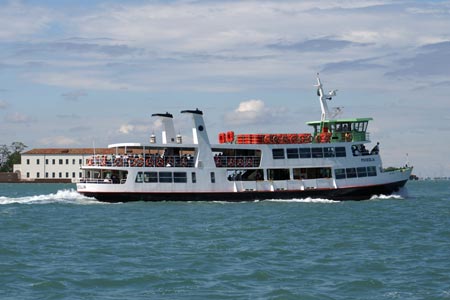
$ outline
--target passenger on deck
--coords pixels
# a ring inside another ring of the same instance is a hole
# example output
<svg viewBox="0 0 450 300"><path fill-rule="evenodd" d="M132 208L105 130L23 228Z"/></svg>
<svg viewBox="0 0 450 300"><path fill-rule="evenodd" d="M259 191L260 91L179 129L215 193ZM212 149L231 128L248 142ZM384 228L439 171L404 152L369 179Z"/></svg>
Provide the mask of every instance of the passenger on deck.
<svg viewBox="0 0 450 300"><path fill-rule="evenodd" d="M361 147L361 151L362 155L369 155L369 151L366 149L364 144L362 144Z"/></svg>

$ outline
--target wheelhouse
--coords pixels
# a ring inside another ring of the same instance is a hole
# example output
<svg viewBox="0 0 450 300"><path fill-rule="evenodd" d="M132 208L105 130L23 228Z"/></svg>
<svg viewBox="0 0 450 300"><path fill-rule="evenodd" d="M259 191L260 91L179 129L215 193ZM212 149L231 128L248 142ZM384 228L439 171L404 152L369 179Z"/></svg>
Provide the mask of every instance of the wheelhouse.
<svg viewBox="0 0 450 300"><path fill-rule="evenodd" d="M322 142L365 142L370 141L369 137L369 133L367 131L369 121L374 120L371 118L355 118L353 119L346 119L328 120L307 122L307 125L312 126L314 130L313 135L313 142L319 143Z"/></svg>

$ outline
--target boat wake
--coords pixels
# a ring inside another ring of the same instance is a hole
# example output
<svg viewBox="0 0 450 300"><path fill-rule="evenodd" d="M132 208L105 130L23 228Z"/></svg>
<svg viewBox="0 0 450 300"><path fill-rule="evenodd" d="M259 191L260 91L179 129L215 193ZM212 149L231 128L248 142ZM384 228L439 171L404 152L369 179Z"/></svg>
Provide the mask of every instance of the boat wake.
<svg viewBox="0 0 450 300"><path fill-rule="evenodd" d="M275 202L281 202L292 203L296 202L301 203L338 203L341 201L332 200L328 199L316 198L311 198L307 197L309 198L303 198L299 199L293 198L295 199L271 199L266 201Z"/></svg>
<svg viewBox="0 0 450 300"><path fill-rule="evenodd" d="M392 199L396 199L400 200L405 199L402 195L394 194L390 195L374 195L369 199L372 200L379 200Z"/></svg>
<svg viewBox="0 0 450 300"><path fill-rule="evenodd" d="M64 190L59 190L55 193L29 196L13 198L13 197L0 197L0 205L15 204L50 204L54 203L75 204L81 205L98 204L103 204L92 198L86 197L80 194L73 189L66 189Z"/></svg>

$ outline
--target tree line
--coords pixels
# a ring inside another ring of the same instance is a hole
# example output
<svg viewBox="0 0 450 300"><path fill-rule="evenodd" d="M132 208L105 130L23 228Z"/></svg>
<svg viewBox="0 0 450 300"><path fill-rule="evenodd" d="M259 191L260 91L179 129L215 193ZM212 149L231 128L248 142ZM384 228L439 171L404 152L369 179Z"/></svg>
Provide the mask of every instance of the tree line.
<svg viewBox="0 0 450 300"><path fill-rule="evenodd" d="M9 145L9 146L5 144L1 145L0 146L0 172L13 172L13 165L16 164L20 164L21 162L21 154L27 146L24 143L20 142L14 142Z"/></svg>

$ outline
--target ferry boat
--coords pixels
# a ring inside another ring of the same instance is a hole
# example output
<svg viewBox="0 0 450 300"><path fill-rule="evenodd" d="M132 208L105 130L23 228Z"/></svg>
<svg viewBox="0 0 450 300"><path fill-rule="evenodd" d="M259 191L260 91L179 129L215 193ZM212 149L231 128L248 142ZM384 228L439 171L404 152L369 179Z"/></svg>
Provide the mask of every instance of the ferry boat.
<svg viewBox="0 0 450 300"><path fill-rule="evenodd" d="M413 167L383 168L378 143L370 145L368 125L372 118L357 118L337 119L332 117L326 102L336 95L336 90L325 94L319 76L316 84L321 110L321 120L306 123L312 128L311 133L259 133L247 134L224 131L218 135L218 142L214 143L209 140L202 110L183 110L181 114L189 114L192 118L192 143L184 143L180 135L176 135L172 113L156 113L151 116L161 120L163 127L160 143L153 134L148 144L124 143L108 145L109 153L96 153L81 166L84 176L77 184L77 191L83 195L107 202L150 201L250 201L272 199L322 198L336 200L364 200L380 194L387 195L397 191L405 185L411 174Z"/></svg>

